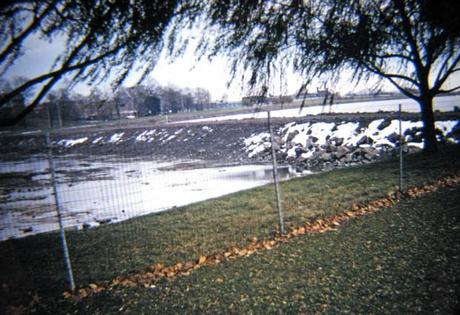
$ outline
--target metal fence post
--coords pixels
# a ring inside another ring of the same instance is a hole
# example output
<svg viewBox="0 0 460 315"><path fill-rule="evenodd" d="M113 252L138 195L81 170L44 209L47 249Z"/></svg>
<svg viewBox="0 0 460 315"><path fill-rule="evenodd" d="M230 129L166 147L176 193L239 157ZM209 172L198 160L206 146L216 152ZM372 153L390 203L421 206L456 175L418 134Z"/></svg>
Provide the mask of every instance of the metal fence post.
<svg viewBox="0 0 460 315"><path fill-rule="evenodd" d="M55 172L55 167L53 158L52 154L52 150L49 132L46 132L46 142L48 149L48 162L51 176L51 180L54 197L58 220L60 232L61 245L63 250L64 262L68 279L69 285L72 292L75 291L75 283L72 269L68 247L65 234L62 216L60 203L57 186Z"/></svg>
<svg viewBox="0 0 460 315"><path fill-rule="evenodd" d="M399 192L402 193L403 191L403 143L402 124L402 109L401 104L398 105L399 121L399 170Z"/></svg>
<svg viewBox="0 0 460 315"><path fill-rule="evenodd" d="M274 180L276 197L278 214L279 218L279 226L280 232L281 234L285 234L284 224L284 220L283 215L281 203L281 197L278 177L276 155L274 145L274 138L272 128L271 126L270 111L267 111L268 123L268 127L270 135L271 143L272 164L273 170L273 176Z"/></svg>

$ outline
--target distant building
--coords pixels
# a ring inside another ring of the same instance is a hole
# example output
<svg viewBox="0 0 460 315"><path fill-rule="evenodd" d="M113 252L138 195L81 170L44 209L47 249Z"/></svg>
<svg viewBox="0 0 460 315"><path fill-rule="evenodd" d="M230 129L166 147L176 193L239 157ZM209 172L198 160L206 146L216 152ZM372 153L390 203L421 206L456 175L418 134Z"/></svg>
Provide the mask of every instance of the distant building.
<svg viewBox="0 0 460 315"><path fill-rule="evenodd" d="M245 106L252 106L252 105L268 103L268 98L265 96L247 96L242 98L242 105Z"/></svg>
<svg viewBox="0 0 460 315"><path fill-rule="evenodd" d="M138 109L138 115L141 116L152 116L159 115L161 112L161 101L159 97L155 96L147 96L144 101L143 103L139 104Z"/></svg>

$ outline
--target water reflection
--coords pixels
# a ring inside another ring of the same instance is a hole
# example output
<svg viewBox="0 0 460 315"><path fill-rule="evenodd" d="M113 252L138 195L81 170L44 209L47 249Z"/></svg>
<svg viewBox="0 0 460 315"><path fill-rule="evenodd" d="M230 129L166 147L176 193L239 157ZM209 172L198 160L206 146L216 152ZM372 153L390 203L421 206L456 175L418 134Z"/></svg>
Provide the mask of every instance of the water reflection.
<svg viewBox="0 0 460 315"><path fill-rule="evenodd" d="M129 162L103 159L94 160L74 156L62 158L55 162L59 196L65 227L95 226L102 222L116 222L143 215L166 210L252 188L273 182L272 165L247 165L223 167L202 167L203 163L195 163L196 168L187 167L183 170L184 161L164 162L138 160ZM0 213L0 240L12 237L20 237L58 229L56 210L51 192L48 165L46 157L36 157L30 159L16 162L0 163L0 177L8 178L10 185L2 193L2 207ZM279 180L286 180L298 175L292 167L281 165L278 169ZM191 161L185 161L190 166Z"/></svg>
<svg viewBox="0 0 460 315"><path fill-rule="evenodd" d="M259 181L271 181L273 178L273 172L271 166L263 166L266 167L262 169L246 170L238 172L233 172L229 174L223 173L221 177L224 179L233 180L245 180L252 181L250 180ZM298 177L299 175L292 166L279 166L277 169L277 175L280 180L287 180L293 177Z"/></svg>

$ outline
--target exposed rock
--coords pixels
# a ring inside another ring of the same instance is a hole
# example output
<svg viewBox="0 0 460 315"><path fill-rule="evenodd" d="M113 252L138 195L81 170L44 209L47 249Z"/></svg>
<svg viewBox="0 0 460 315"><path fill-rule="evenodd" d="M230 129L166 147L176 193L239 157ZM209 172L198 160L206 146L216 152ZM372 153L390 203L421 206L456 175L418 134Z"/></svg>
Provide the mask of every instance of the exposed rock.
<svg viewBox="0 0 460 315"><path fill-rule="evenodd" d="M325 162L330 162L332 159L332 154L325 152L324 152L320 154L318 158L319 158L320 161Z"/></svg>
<svg viewBox="0 0 460 315"><path fill-rule="evenodd" d="M451 132L447 134L447 136L453 138L460 139L460 120L454 127ZM457 108L458 110L458 107Z"/></svg>
<svg viewBox="0 0 460 315"><path fill-rule="evenodd" d="M343 158L343 162L346 164L349 164L353 162L353 153L349 153L347 155L346 153L344 160Z"/></svg>
<svg viewBox="0 0 460 315"><path fill-rule="evenodd" d="M300 146L295 148L296 158L300 157L302 154L308 152L308 149Z"/></svg>
<svg viewBox="0 0 460 315"><path fill-rule="evenodd" d="M422 128L414 127L416 128L407 129L404 133L403 135L406 142L419 142L419 143L423 142L423 133Z"/></svg>
<svg viewBox="0 0 460 315"><path fill-rule="evenodd" d="M378 124L380 125L376 128L379 130L382 130L389 126L391 124L391 120L387 119L384 119L381 124Z"/></svg>
<svg viewBox="0 0 460 315"><path fill-rule="evenodd" d="M366 144L372 144L373 142L374 141L370 138L366 136L364 136L357 141L357 146L363 145Z"/></svg>
<svg viewBox="0 0 460 315"><path fill-rule="evenodd" d="M399 136L400 138L399 134L398 134L394 132L394 133L391 134L387 136L387 140L395 144L399 143Z"/></svg>
<svg viewBox="0 0 460 315"><path fill-rule="evenodd" d="M327 153L332 153L336 151L337 151L337 146L334 145L330 143L327 144L323 146L323 147Z"/></svg>
<svg viewBox="0 0 460 315"><path fill-rule="evenodd" d="M350 151L347 147L343 146L338 146L336 151L334 152L335 158L340 159L341 159L347 155Z"/></svg>
<svg viewBox="0 0 460 315"><path fill-rule="evenodd" d="M378 152L375 148L371 147L366 147L368 148L361 148L361 153L364 158L365 159L369 161L373 160L378 157Z"/></svg>
<svg viewBox="0 0 460 315"><path fill-rule="evenodd" d="M344 140L343 138L335 137L333 138L331 138L330 141L332 143L336 146L340 146L342 145Z"/></svg>
<svg viewBox="0 0 460 315"><path fill-rule="evenodd" d="M314 148L315 144L312 138L310 137L309 137L306 142L306 143L305 147L309 150L312 150ZM315 138L317 142L317 140L319 139Z"/></svg>
<svg viewBox="0 0 460 315"><path fill-rule="evenodd" d="M286 142L287 144L287 142L291 142L294 138L296 136L300 133L299 132L298 130L293 130L295 131L291 132L287 135Z"/></svg>

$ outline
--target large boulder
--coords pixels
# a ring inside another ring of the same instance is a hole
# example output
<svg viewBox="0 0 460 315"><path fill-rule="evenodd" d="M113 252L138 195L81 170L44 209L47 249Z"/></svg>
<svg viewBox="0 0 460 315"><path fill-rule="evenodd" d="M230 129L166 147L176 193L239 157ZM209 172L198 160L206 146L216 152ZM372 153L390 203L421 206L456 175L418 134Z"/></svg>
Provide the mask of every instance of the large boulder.
<svg viewBox="0 0 460 315"><path fill-rule="evenodd" d="M361 154L365 160L370 161L371 161L377 158L378 157L378 153L377 149L376 149L372 147L368 147L364 148L361 148Z"/></svg>
<svg viewBox="0 0 460 315"><path fill-rule="evenodd" d="M357 141L357 146L365 145L369 145L373 144L373 140L370 138L364 135Z"/></svg>
<svg viewBox="0 0 460 315"><path fill-rule="evenodd" d="M331 162L332 160L332 155L331 153L323 152L319 155L318 159L322 162L324 163L327 162Z"/></svg>
<svg viewBox="0 0 460 315"><path fill-rule="evenodd" d="M334 153L335 158L340 160L341 159L345 157L346 155L350 153L350 151L347 147L343 146L338 146L335 152Z"/></svg>

